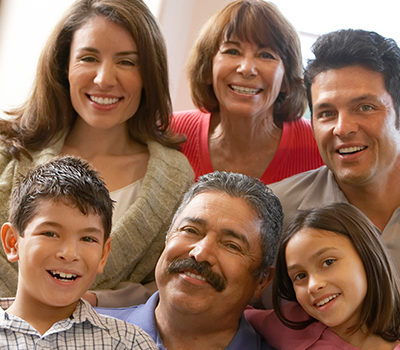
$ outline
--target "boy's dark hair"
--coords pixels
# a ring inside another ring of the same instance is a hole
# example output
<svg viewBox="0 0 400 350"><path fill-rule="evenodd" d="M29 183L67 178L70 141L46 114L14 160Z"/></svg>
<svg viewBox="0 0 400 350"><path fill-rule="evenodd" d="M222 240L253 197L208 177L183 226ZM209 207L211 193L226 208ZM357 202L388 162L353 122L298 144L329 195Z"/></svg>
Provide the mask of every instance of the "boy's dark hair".
<svg viewBox="0 0 400 350"><path fill-rule="evenodd" d="M385 87L388 92L392 97L397 118L395 127L400 128L399 111L400 113L400 48L393 39L386 38L375 32L362 30L346 29L325 34L319 37L313 45L312 50L316 59L309 60L304 75L304 81L306 88L309 107L312 114L312 105L311 86L314 79L319 73L334 69L338 69L354 65L359 65L375 72L381 73L384 79Z"/></svg>
<svg viewBox="0 0 400 350"><path fill-rule="evenodd" d="M22 237L25 229L31 219L36 215L36 211L38 204L41 200L63 201L77 208L85 215L92 213L98 214L101 218L104 230L104 242L109 236L111 231L113 203L103 181L99 177L99 175L87 162L75 157L69 156L55 158L55 159L31 169L26 176L20 178L10 198L9 220L15 227Z"/></svg>

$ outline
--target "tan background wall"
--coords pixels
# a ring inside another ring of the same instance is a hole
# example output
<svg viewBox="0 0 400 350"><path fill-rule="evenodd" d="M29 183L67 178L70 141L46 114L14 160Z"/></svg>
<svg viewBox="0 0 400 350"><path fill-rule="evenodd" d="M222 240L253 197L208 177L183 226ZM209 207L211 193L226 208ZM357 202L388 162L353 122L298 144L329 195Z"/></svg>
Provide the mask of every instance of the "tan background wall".
<svg viewBox="0 0 400 350"><path fill-rule="evenodd" d="M43 44L52 28L66 8L71 4L74 0L0 0L0 111L17 105L25 99L32 84L37 60ZM331 2L316 0L272 0L298 31L302 42L303 56L310 57L309 48L319 34L340 28L361 28L377 31L381 34L399 40L397 2L392 0L380 0L378 6L376 0L338 0ZM158 18L167 43L169 61L171 93L174 109L180 110L192 107L185 69L188 53L203 23L213 14L232 0L144 0Z"/></svg>

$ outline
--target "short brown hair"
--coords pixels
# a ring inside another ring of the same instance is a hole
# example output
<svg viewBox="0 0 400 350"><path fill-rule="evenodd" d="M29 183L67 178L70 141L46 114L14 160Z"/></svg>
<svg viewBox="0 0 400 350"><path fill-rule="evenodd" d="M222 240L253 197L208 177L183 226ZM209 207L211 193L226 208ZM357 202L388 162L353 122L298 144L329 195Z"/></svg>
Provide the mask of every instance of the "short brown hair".
<svg viewBox="0 0 400 350"><path fill-rule="evenodd" d="M282 235L276 263L276 268L273 285L273 304L277 315L286 326L296 329L304 328L316 320L312 318L306 321L298 322L287 319L282 309L281 300L297 301L292 282L288 274L286 262L286 248L289 241L297 232L304 228L311 228L329 231L348 237L358 254L363 264L367 280L367 292L361 307L361 314L359 322L349 332L356 331L366 324L369 332L381 336L384 340L393 341L400 339L400 289L399 280L393 265L380 238L380 232L360 210L348 203L334 203L321 208L317 208L300 212Z"/></svg>
<svg viewBox="0 0 400 350"><path fill-rule="evenodd" d="M170 147L177 148L182 139L173 137L169 128L170 119L172 111L169 88L166 50L164 40L155 18L142 0L76 0L58 23L49 38L42 52L38 64L35 81L30 98L20 107L7 113L16 118L5 121L0 121L0 128L4 141L11 145L11 153L18 156L18 151L15 146L21 146L30 150L38 150L48 145L60 131L67 131L72 125L77 115L72 105L69 92L68 67L71 43L75 32L90 19L96 16L101 16L125 28L132 36L138 48L140 64L140 70L143 82L143 90L140 104L134 118L130 118L128 122L130 136L138 142L145 143L147 139L152 139Z"/></svg>
<svg viewBox="0 0 400 350"><path fill-rule="evenodd" d="M274 110L274 122L279 126L285 121L299 119L304 112L306 104L306 96L302 78L302 62L300 45L298 35L293 27L273 4L262 0L238 0L229 4L207 22L203 28L197 41L191 52L188 63L188 72L193 100L197 107L204 111L213 112L218 111L219 103L215 95L212 84L212 62L223 40L235 36L244 41L253 42L261 47L269 47L279 54L285 69L283 83L284 93L280 93L275 103Z"/></svg>

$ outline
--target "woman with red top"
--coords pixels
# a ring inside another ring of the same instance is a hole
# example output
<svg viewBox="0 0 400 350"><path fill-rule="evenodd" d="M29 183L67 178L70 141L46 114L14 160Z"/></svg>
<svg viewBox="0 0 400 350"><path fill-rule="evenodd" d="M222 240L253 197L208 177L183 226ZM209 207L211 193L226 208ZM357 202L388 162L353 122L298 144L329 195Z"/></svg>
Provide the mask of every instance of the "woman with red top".
<svg viewBox="0 0 400 350"><path fill-rule="evenodd" d="M265 183L272 183L295 174L321 166L322 162L317 149L309 121L301 118L306 106L306 98L302 80L302 67L299 40L295 30L273 4L260 0L239 0L231 3L210 19L203 29L192 51L188 68L193 100L199 110L175 113L173 123L174 131L185 135L187 140L182 147L183 152L188 158L197 176L216 170L239 172L259 178Z"/></svg>

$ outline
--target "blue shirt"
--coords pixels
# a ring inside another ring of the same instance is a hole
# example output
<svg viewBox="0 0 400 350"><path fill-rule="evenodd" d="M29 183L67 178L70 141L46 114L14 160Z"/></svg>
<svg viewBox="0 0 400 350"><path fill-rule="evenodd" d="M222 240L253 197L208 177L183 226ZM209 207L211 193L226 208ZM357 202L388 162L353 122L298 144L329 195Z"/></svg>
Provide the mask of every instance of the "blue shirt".
<svg viewBox="0 0 400 350"><path fill-rule="evenodd" d="M158 292L155 292L146 303L141 305L122 308L104 308L96 307L96 311L102 314L109 315L126 321L134 324L138 326L151 336L160 350L166 350L166 349L162 342L160 335L156 326L155 315L155 309L159 300ZM238 329L234 337L226 349L227 350L271 350L272 348L266 344L262 337L258 334L242 315Z"/></svg>

